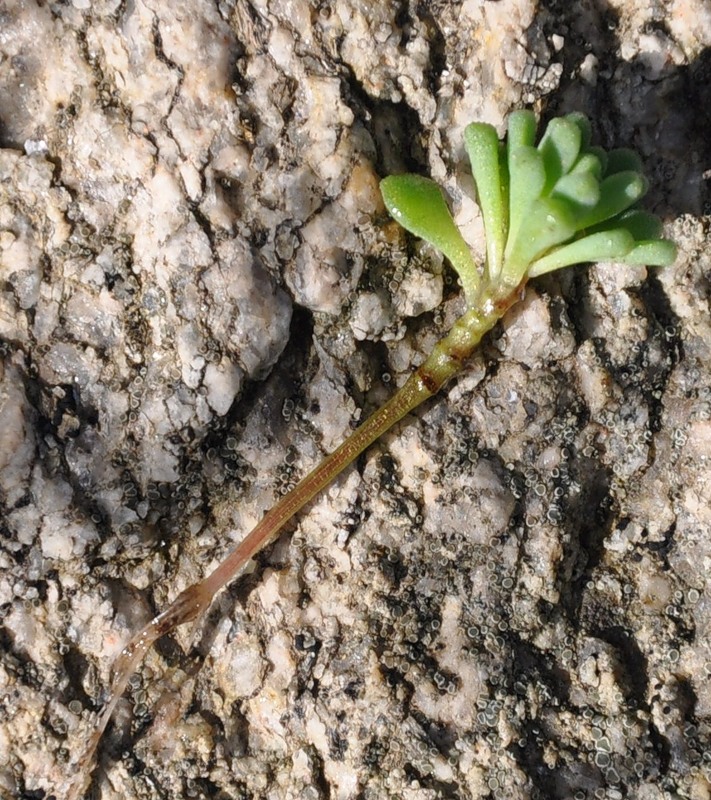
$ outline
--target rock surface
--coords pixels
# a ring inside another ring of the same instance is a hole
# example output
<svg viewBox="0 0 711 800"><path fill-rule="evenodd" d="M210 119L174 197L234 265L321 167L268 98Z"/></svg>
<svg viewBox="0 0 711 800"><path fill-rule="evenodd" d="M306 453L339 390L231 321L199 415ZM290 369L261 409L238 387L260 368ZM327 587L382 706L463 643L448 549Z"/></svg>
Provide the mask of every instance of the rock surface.
<svg viewBox="0 0 711 800"><path fill-rule="evenodd" d="M415 3L287 0L5 2L0 20L0 676L0 798L59 798L109 679L110 664L126 639L181 590L211 569L276 499L401 383L456 314L457 292L449 268L387 220L376 186L381 176L408 169L442 181L475 251L482 252L481 227L463 154L462 131L475 118L503 127L509 111L526 104L547 116L577 108L591 116L598 141L641 151L652 187L648 200L681 246L676 266L656 272L611 265L569 271L535 282L457 381L360 458L247 573L218 597L207 620L158 644L133 682L102 745L92 796L99 798L354 798L658 799L711 797L711 322L709 310L710 12L703 0L569 4L518 0Z"/></svg>

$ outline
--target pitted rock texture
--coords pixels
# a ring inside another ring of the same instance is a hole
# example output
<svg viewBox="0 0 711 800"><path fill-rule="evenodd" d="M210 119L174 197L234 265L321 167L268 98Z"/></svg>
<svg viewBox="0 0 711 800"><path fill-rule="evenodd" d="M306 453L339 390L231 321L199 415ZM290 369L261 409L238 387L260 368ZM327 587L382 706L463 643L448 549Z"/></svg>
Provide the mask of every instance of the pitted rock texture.
<svg viewBox="0 0 711 800"><path fill-rule="evenodd" d="M0 798L61 798L122 644L184 588L207 573L286 490L401 384L462 309L450 267L388 220L377 189L381 176L410 169L441 181L473 250L483 253L482 228L461 141L465 124L480 118L504 130L507 113L527 104L546 117L576 109L589 115L600 143L639 149L650 179L649 201L681 248L675 267L654 272L611 264L571 270L534 282L458 379L361 457L248 571L217 598L206 619L161 641L135 676L103 741L90 795L97 798L291 798L349 800L463 798L595 800L711 797L711 317L709 308L710 12L702 0L568 4L525 0L402 2L263 0L40 3L6 0L0 9L0 504Z"/></svg>

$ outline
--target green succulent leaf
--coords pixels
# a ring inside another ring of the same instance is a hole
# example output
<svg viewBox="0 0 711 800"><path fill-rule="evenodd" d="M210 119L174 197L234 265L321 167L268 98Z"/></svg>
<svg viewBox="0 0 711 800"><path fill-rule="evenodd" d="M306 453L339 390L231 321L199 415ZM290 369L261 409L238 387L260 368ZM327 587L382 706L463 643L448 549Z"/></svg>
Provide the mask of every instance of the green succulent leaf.
<svg viewBox="0 0 711 800"><path fill-rule="evenodd" d="M614 230L596 233L576 240L554 250L545 256L533 262L528 271L529 277L536 277L551 271L575 264L603 260L619 260L628 254L634 248L635 242L631 234L625 230Z"/></svg>
<svg viewBox="0 0 711 800"><path fill-rule="evenodd" d="M565 118L576 125L580 129L581 137L581 151L585 151L589 147L592 135L592 130L591 125L587 117L583 114L579 112L573 112L565 116Z"/></svg>
<svg viewBox="0 0 711 800"><path fill-rule="evenodd" d="M416 175L388 176L381 181L380 188L386 207L393 218L407 230L428 242L438 249L449 259L459 276L468 299L476 297L479 281L479 274L469 249L454 221L439 186L432 180Z"/></svg>
<svg viewBox="0 0 711 800"><path fill-rule="evenodd" d="M656 266L663 267L672 265L676 259L677 255L677 248L673 241L665 239L657 239L655 240L638 242L634 248L622 258L618 260L624 263L632 265L649 266Z"/></svg>
<svg viewBox="0 0 711 800"><path fill-rule="evenodd" d="M643 196L647 189L647 182L642 174L632 171L625 171L612 174L600 181L600 200L590 211L585 214L580 215L577 225L578 229L588 228L611 218L627 209Z"/></svg>
<svg viewBox="0 0 711 800"><path fill-rule="evenodd" d="M473 123L467 126L464 133L465 145L470 161L475 180L486 233L488 271L490 275L498 275L502 268L505 240L507 229L505 209L507 199L506 194L506 181L502 180L502 175L499 157L499 140L494 126L482 123Z"/></svg>
<svg viewBox="0 0 711 800"><path fill-rule="evenodd" d="M659 218L648 212L638 209L631 209L622 213L616 218L615 223L616 227L623 227L630 232L636 241L659 239L662 235L662 224Z"/></svg>
<svg viewBox="0 0 711 800"><path fill-rule="evenodd" d="M537 125L535 114L531 111L525 110L519 110L511 113L509 117L508 124L507 147L509 155L518 148L525 147L533 147L535 144ZM512 165L509 162L509 171Z"/></svg>
<svg viewBox="0 0 711 800"><path fill-rule="evenodd" d="M538 146L543 159L546 175L546 181L544 193L548 193L562 176L569 172L579 157L582 141L582 135L581 128L572 120L568 118L556 118L550 122Z"/></svg>
<svg viewBox="0 0 711 800"><path fill-rule="evenodd" d="M509 258L513 247L518 238L521 225L528 214L532 203L540 197L546 180L545 169L542 156L536 148L529 146L521 146L514 150L509 150L509 215L508 240L505 252L505 260Z"/></svg>

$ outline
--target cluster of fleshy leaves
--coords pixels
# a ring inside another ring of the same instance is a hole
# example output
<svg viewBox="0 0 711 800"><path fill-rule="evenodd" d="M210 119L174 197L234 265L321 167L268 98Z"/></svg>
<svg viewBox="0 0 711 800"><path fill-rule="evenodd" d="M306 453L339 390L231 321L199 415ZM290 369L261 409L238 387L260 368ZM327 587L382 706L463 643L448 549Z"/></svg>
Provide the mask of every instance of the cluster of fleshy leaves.
<svg viewBox="0 0 711 800"><path fill-rule="evenodd" d="M406 229L435 246L448 258L460 277L469 306L476 303L484 286L516 287L525 277L534 277L570 265L586 262L608 261L661 267L673 263L677 253L674 243L661 237L662 227L659 218L635 207L647 188L639 157L629 149L606 150L590 145L591 126L586 116L576 113L551 120L536 146L536 118L531 111L516 111L509 118L507 143L500 143L495 128L487 123L472 123L465 129L465 144L474 177L486 235L487 260L480 271L447 206L438 184L418 175L391 176L381 181L381 189L388 212Z"/></svg>

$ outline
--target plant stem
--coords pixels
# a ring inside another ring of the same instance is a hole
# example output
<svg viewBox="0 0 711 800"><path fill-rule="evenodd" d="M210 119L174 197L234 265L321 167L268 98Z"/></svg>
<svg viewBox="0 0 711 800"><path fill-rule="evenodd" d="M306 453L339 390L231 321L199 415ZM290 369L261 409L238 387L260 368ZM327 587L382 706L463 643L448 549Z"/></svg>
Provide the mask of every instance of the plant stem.
<svg viewBox="0 0 711 800"><path fill-rule="evenodd" d="M235 578L248 561L280 532L286 524L311 500L327 486L371 444L421 403L438 392L445 383L460 370L481 339L522 295L523 283L512 291L508 288L502 295L489 291L482 291L477 308L468 310L456 321L448 334L435 345L431 354L389 401L375 412L332 453L326 457L268 512L256 526L207 577L182 591L171 604L135 635L118 656L112 668L112 681L108 699L80 758L75 764L77 780L65 796L66 800L76 800L87 786L91 774L90 765L101 737L129 680L155 641L178 626L194 620L207 609L218 591Z"/></svg>

